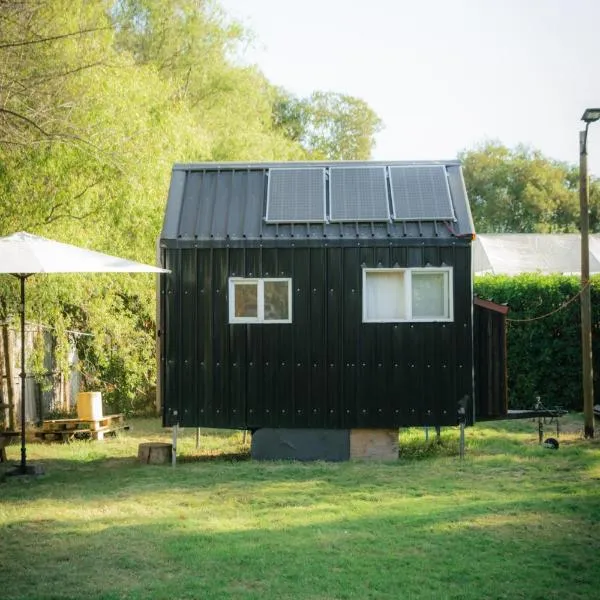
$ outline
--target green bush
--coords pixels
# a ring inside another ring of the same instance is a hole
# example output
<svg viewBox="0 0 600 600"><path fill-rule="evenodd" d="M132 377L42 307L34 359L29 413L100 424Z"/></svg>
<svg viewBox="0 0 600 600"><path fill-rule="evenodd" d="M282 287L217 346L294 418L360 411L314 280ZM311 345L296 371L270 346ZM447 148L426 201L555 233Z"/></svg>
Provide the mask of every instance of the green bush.
<svg viewBox="0 0 600 600"><path fill-rule="evenodd" d="M531 408L535 402L535 397L540 396L544 406L560 406L570 410L582 410L580 303L579 299L580 283L578 277L553 275L524 274L519 276L485 276L475 278L474 291L479 297L509 306L507 334L509 407L513 409ZM591 283L595 396L599 393L597 375L600 371L600 341L599 328L600 278L594 277Z"/></svg>

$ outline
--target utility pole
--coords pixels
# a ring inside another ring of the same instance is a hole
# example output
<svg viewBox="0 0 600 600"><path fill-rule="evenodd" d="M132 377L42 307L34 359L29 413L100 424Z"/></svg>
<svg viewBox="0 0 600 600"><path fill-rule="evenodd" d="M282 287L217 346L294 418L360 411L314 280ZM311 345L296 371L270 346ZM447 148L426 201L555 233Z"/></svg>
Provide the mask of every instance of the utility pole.
<svg viewBox="0 0 600 600"><path fill-rule="evenodd" d="M580 206L581 250L581 336L584 425L584 438L594 438L594 414L593 409L594 399L593 376L592 326L591 311L591 294L589 276L589 197L587 159L587 139L589 124L600 119L600 109L586 109L582 117L586 125L585 130L580 132Z"/></svg>
<svg viewBox="0 0 600 600"><path fill-rule="evenodd" d="M589 277L589 200L587 164L587 135L588 123L586 129L580 132L580 197L581 261L581 294L580 298L581 310L581 333L583 398L584 418L584 438L594 438L593 387L592 338L591 333L591 295Z"/></svg>

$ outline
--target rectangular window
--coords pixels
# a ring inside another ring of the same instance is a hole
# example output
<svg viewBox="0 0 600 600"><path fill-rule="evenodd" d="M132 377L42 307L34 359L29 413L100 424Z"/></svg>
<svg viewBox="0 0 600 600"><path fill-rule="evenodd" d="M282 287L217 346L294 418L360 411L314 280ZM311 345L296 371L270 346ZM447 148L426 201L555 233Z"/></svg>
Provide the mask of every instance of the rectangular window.
<svg viewBox="0 0 600 600"><path fill-rule="evenodd" d="M452 290L452 271L451 267L433 268L405 269L397 268L363 268L363 322L440 321L453 321Z"/></svg>
<svg viewBox="0 0 600 600"><path fill-rule="evenodd" d="M246 278L229 278L229 323L267 323L271 324L292 322L292 298L291 279L285 278L254 279Z"/></svg>

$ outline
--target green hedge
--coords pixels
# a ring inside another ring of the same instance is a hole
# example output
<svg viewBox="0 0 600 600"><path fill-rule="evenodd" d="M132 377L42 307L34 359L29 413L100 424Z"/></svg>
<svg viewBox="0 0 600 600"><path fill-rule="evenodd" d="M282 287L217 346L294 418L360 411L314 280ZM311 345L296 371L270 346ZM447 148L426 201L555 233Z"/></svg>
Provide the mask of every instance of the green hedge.
<svg viewBox="0 0 600 600"><path fill-rule="evenodd" d="M580 284L578 277L525 274L516 277L498 276L475 277L474 290L479 297L509 306L507 331L509 407L513 409L531 408L538 394L545 406L560 406L570 410L582 410L582 386L580 308L579 296ZM597 382L600 371L600 278L594 276L591 283L595 397L600 398L600 387Z"/></svg>

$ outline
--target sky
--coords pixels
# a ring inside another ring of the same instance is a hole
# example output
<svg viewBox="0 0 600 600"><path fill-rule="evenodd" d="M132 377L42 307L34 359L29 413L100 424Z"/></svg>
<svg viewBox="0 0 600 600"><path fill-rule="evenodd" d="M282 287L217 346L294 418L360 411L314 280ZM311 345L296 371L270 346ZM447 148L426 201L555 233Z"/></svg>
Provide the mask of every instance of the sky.
<svg viewBox="0 0 600 600"><path fill-rule="evenodd" d="M579 134L584 108L600 106L600 0L367 0L219 0L226 12L253 32L253 42L243 51L243 61L258 65L271 82L303 97L317 90L339 92L364 99L382 119L385 128L378 134L372 158L380 160L454 159L460 151L473 148L488 140L496 140L510 147L524 143L551 158L575 164L579 161ZM600 177L600 121L590 126L588 140L589 172Z"/></svg>

